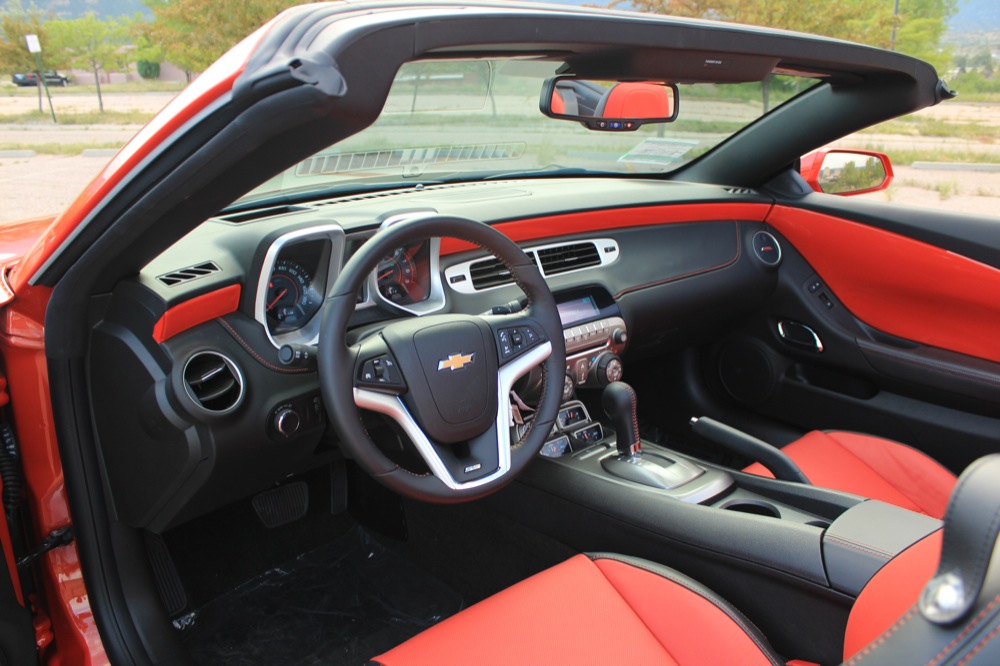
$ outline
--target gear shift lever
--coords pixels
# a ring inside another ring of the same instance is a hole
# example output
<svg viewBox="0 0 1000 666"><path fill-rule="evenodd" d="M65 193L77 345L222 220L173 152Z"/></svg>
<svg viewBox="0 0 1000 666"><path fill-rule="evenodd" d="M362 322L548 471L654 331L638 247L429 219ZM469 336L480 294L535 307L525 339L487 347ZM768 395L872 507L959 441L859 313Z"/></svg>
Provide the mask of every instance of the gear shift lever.
<svg viewBox="0 0 1000 666"><path fill-rule="evenodd" d="M633 388L624 382L613 382L606 387L602 395L602 405L607 416L612 420L616 434L616 443L618 451L621 456L633 457L641 453L641 444L637 420L637 397Z"/></svg>
<svg viewBox="0 0 1000 666"><path fill-rule="evenodd" d="M613 382L606 387L602 395L602 406L614 425L618 455L604 458L601 462L603 468L612 475L643 485L668 490L680 487L705 473L701 467L684 460L676 460L657 453L643 453L637 421L637 399L634 389L624 382Z"/></svg>

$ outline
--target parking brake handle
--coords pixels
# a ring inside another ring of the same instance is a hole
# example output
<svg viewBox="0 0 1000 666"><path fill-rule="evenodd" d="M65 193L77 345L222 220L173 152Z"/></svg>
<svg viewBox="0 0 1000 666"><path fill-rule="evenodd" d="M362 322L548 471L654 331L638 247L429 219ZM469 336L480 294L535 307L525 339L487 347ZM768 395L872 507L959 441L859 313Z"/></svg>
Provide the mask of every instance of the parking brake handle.
<svg viewBox="0 0 1000 666"><path fill-rule="evenodd" d="M758 462L770 471L776 479L807 484L811 483L794 461L776 447L741 431L707 417L694 417L689 421L695 433L751 460Z"/></svg>

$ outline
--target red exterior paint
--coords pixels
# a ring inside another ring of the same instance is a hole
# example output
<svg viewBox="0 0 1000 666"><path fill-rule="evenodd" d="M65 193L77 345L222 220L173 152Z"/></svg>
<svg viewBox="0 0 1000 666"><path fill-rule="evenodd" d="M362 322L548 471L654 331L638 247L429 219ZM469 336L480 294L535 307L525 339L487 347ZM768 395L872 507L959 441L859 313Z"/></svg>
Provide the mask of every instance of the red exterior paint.
<svg viewBox="0 0 1000 666"><path fill-rule="evenodd" d="M234 284L215 291L200 295L176 306L166 311L155 325L153 331L153 337L159 344L182 332L200 324L233 312L238 308L241 292L240 285Z"/></svg>
<svg viewBox="0 0 1000 666"><path fill-rule="evenodd" d="M16 300L5 308L0 319L0 344L10 383L11 409L20 444L25 481L25 499L34 522L35 539L39 540L53 530L71 522L54 426L44 348L44 313L50 294L48 288L34 287L21 289ZM74 543L55 549L44 556L38 569L44 605L56 639L43 652L44 662L50 664L105 664L107 660L91 613Z"/></svg>
<svg viewBox="0 0 1000 666"><path fill-rule="evenodd" d="M258 30L228 52L178 95L118 153L67 210L62 213L35 244L23 263L11 276L11 287L18 292L70 236L142 162L184 125L232 89L233 82L243 71L252 52L275 19Z"/></svg>
<svg viewBox="0 0 1000 666"><path fill-rule="evenodd" d="M728 220L763 221L770 208L769 204L743 203L709 203L705 204L682 204L590 211L499 223L493 227L517 242L543 239L566 234L609 230L621 228L692 222ZM475 245L458 239L446 238L441 241L441 255L476 249Z"/></svg>
<svg viewBox="0 0 1000 666"><path fill-rule="evenodd" d="M776 206L766 220L785 236L814 268L832 291L854 315L873 327L888 334L924 344L1000 363L1000 299L1000 270L929 244L887 231L823 214Z"/></svg>

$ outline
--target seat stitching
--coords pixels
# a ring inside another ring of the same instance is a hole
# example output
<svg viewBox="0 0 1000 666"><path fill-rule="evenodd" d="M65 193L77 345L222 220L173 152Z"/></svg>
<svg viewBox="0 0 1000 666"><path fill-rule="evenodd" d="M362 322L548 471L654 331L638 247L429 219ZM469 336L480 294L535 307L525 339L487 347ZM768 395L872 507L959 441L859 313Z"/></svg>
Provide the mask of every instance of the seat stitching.
<svg viewBox="0 0 1000 666"><path fill-rule="evenodd" d="M988 614L1000 603L1000 594L998 594L966 627L927 664L927 666L934 666L939 663L944 658L945 654L951 650L960 642L971 633L984 618Z"/></svg>
<svg viewBox="0 0 1000 666"><path fill-rule="evenodd" d="M870 546L865 545L848 539L827 533L824 540L833 541L843 546L863 552L867 554L875 555L881 559L891 559L894 555Z"/></svg>
<svg viewBox="0 0 1000 666"><path fill-rule="evenodd" d="M963 659L958 662L956 666L963 666L973 659L982 649L1000 633L1000 625L997 625L993 630L982 639Z"/></svg>
<svg viewBox="0 0 1000 666"><path fill-rule="evenodd" d="M700 590L693 588L685 581L671 576L668 572L656 570L644 566L639 562L617 557L612 554L601 554L599 559L606 559L633 566L668 580L706 600L729 617L761 651L764 656L775 666L783 666L771 655L771 650L766 647L761 642L745 624L751 625L755 631L760 632L754 623L733 608L727 608L727 603L720 604L718 600L712 598ZM614 587L613 583L608 582Z"/></svg>
<svg viewBox="0 0 1000 666"><path fill-rule="evenodd" d="M861 651L855 655L847 662L845 666L852 666L858 663L883 644L914 616L917 612L916 604L911 607L907 613L903 616L879 638L871 643Z"/></svg>

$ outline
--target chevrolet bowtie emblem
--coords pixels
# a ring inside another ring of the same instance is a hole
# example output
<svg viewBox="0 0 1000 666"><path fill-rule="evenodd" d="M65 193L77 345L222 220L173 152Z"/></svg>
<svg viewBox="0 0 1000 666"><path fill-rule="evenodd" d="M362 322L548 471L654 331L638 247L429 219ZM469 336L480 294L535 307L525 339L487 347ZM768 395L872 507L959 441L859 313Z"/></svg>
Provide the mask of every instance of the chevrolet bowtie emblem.
<svg viewBox="0 0 1000 666"><path fill-rule="evenodd" d="M447 359L439 361L437 369L439 371L448 370L453 371L462 369L465 365L473 363L474 357L474 353L466 354L462 354L451 354Z"/></svg>

